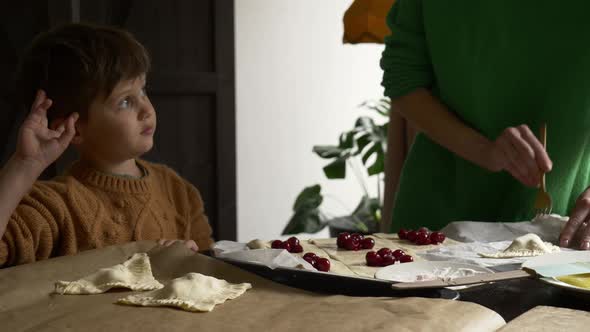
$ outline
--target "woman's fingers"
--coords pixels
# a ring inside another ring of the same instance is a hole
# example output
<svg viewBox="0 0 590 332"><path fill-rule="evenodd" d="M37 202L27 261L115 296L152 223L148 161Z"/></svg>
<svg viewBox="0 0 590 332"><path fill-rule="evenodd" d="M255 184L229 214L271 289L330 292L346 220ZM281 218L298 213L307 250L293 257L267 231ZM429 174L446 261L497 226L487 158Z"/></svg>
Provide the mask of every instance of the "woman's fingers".
<svg viewBox="0 0 590 332"><path fill-rule="evenodd" d="M542 174L552 169L552 163L545 149L529 128L525 124L520 126L507 128L497 140L496 143L502 151L507 159L506 166L506 170L522 183L528 186L535 187L539 185Z"/></svg>
<svg viewBox="0 0 590 332"><path fill-rule="evenodd" d="M520 166L521 164L522 170L527 180L527 184L531 186L536 186L539 182L541 174L535 158L535 152L528 142L521 135L520 131L517 131L514 135L510 136L510 142L517 154L516 159Z"/></svg>
<svg viewBox="0 0 590 332"><path fill-rule="evenodd" d="M521 135L528 143L533 150L536 162L541 172L545 173L551 171L552 167L552 162L547 152L547 151L539 140L532 132L529 127L525 125L521 125L520 128Z"/></svg>
<svg viewBox="0 0 590 332"><path fill-rule="evenodd" d="M560 246L565 247L569 247L574 246L577 241L579 249L586 250L590 249L590 227L588 227L588 218L590 214L590 197L586 196L588 195L587 191L579 197L574 208L566 225L560 235Z"/></svg>
<svg viewBox="0 0 590 332"><path fill-rule="evenodd" d="M581 250L590 250L590 228L589 224L588 219L586 221L582 223L578 229L575 239L576 239L578 244L578 248Z"/></svg>
<svg viewBox="0 0 590 332"><path fill-rule="evenodd" d="M519 161L518 152L512 144L508 135L500 137L497 143L498 143L504 155L507 160L506 167L508 172L521 182L526 185L530 185L530 181L528 179L526 167Z"/></svg>

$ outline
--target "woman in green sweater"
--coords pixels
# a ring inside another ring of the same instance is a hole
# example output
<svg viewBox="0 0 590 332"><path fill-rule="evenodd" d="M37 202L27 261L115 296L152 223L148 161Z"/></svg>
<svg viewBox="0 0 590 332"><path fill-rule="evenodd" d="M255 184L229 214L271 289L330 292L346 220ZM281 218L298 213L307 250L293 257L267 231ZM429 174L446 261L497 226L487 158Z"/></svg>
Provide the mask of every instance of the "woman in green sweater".
<svg viewBox="0 0 590 332"><path fill-rule="evenodd" d="M393 212L392 230L425 226L438 229L455 220L514 221L529 219L541 173L549 172L546 183L553 200L553 212L571 217L560 237L561 246L590 249L590 227L586 227L590 214L590 63L590 21L586 18L590 3L579 1L556 8L554 1L542 1L398 0L389 14L388 22L393 34L386 38L381 63L384 72L383 83L385 94L391 98L394 109L420 130L404 165ZM547 124L548 138L546 151L534 134L543 123Z"/></svg>

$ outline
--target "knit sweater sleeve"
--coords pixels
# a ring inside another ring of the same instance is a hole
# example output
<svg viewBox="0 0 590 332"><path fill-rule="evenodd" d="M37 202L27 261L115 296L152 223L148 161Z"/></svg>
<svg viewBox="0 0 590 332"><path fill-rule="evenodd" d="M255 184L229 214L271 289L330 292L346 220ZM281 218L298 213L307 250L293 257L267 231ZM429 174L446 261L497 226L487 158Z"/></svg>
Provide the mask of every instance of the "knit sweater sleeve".
<svg viewBox="0 0 590 332"><path fill-rule="evenodd" d="M9 219L6 231L0 242L0 266L4 267L34 262L51 257L56 243L59 238L59 221L64 219L64 209L63 199L49 186L37 183L32 189L21 201Z"/></svg>
<svg viewBox="0 0 590 332"><path fill-rule="evenodd" d="M211 236L212 234L212 230L204 210L204 204L199 191L191 184L186 181L187 193L189 201L189 217L190 237L195 241L198 246L200 251L210 249L214 242Z"/></svg>
<svg viewBox="0 0 590 332"><path fill-rule="evenodd" d="M385 87L385 95L393 99L403 96L418 88L429 88L433 82L433 72L425 36L422 11L422 0L397 0L387 16L387 22L392 34L384 39L385 45L380 64L384 72L381 85Z"/></svg>

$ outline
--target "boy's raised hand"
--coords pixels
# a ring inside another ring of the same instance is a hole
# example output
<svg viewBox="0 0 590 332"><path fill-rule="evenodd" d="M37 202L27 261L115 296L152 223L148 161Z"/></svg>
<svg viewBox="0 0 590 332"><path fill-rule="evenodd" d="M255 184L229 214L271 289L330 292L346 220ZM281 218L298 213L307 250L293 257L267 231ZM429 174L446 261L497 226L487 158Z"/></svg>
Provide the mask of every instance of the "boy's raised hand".
<svg viewBox="0 0 590 332"><path fill-rule="evenodd" d="M47 110L51 107L52 101L48 98L43 90L38 90L35 100L32 105L31 110L29 114L20 128L18 138L15 156L19 161L23 162L32 167L37 171L41 172L57 159L66 149L74 136L75 132L75 123L79 117L77 113L72 114L54 130L50 129L48 125Z"/></svg>

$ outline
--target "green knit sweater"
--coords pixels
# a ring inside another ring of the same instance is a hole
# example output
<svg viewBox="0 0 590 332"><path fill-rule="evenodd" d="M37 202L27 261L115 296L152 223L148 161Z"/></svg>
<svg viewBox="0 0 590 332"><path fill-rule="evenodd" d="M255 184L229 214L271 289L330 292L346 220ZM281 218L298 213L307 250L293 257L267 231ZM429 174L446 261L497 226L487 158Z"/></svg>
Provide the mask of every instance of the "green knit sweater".
<svg viewBox="0 0 590 332"><path fill-rule="evenodd" d="M553 211L564 216L570 212L577 198L589 185L590 142L588 132L590 124L590 22L587 17L590 7L590 1L573 1L558 5L553 1L397 0L387 19L393 34L386 39L381 65L384 70L383 85L387 96L394 98L405 95L420 87L428 88L453 112L468 125L493 140L507 127L526 124L537 134L540 123L547 122L547 149L554 168L547 176L547 187L553 199ZM459 157L420 134L417 138L405 163L393 213L393 232L401 227L414 228L425 225L437 230L454 220L513 221L530 219L536 191L521 184L506 172L494 173L485 170Z"/></svg>

